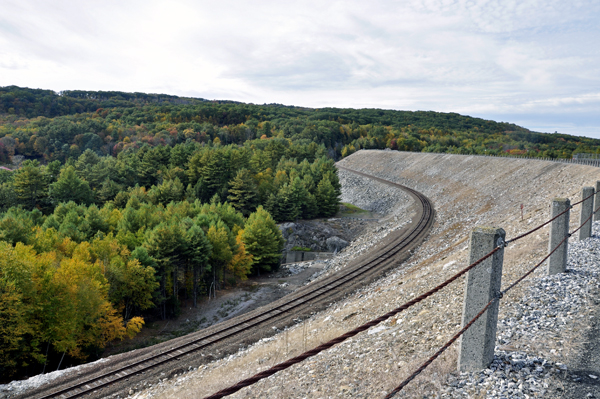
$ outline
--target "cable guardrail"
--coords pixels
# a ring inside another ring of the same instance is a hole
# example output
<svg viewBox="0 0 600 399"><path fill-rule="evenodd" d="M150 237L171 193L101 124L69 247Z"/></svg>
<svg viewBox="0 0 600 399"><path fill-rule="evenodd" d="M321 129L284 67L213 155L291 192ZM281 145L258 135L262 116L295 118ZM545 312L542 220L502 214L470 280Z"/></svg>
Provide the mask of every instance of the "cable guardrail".
<svg viewBox="0 0 600 399"><path fill-rule="evenodd" d="M594 215L600 208L595 209L589 217L584 221L573 231L569 233L540 261L533 267L523 275L512 283L486 304L482 310L473 318L441 348L398 386L387 395L383 399L391 399L405 387L434 361L438 357L447 349L477 321L495 301L499 301L509 291L524 280L542 265L573 235L578 231L587 223L591 220ZM513 239L504 242L505 247L509 242L513 242L530 234L566 213L576 205L581 203L593 196L596 192L572 205L555 217L541 225ZM499 245L496 249L500 249Z"/></svg>
<svg viewBox="0 0 600 399"><path fill-rule="evenodd" d="M533 229L530 230L512 239L505 241L506 245L516 241L527 236L549 224L563 215L570 211L573 207L582 203L596 194L594 191L592 194L585 198L575 203L570 205L568 208L551 219ZM600 207L593 212L594 215L599 209Z"/></svg>
<svg viewBox="0 0 600 399"><path fill-rule="evenodd" d="M393 310L350 331L299 355L289 360L276 365L247 379L243 380L232 386L207 397L204 399L219 399L232 394L243 388L251 385L280 371L288 368L331 347L348 339L390 318L429 297L445 287L491 256L501 248L497 247L475 262L465 268L434 288Z"/></svg>
<svg viewBox="0 0 600 399"><path fill-rule="evenodd" d="M578 205L582 203L586 200L592 197L596 194L595 189L590 195L585 198L584 198L579 201L575 203L571 204L571 207Z"/></svg>
<svg viewBox="0 0 600 399"><path fill-rule="evenodd" d="M412 374L407 378L397 387L388 394L384 399L389 399L394 397L398 393L406 386L424 370L438 357L447 349L466 331L483 315L494 302L499 300L498 296L487 303L485 307L467 324L456 334L441 348L432 356L424 363Z"/></svg>
<svg viewBox="0 0 600 399"><path fill-rule="evenodd" d="M431 296L464 275L500 250L542 228L570 211L574 206L578 205L591 198L597 193L593 189L592 194L569 206L562 212L540 225L509 240L502 240L489 252L440 284L421 295L409 301L389 312L329 341L286 361L274 366L204 398L205 399L219 399L232 394L263 379L288 368L320 353L396 315ZM590 216L573 231L569 233L539 262L526 273L503 290L483 307L478 314L467 323L444 345L397 387L388 394L384 399L390 399L398 393L424 370L474 324L495 302L500 300L506 293L530 275L543 264L574 234L589 222L600 209L599 207L591 212Z"/></svg>
<svg viewBox="0 0 600 399"><path fill-rule="evenodd" d="M476 322L495 301L499 301L504 295L531 274L549 258L569 237L577 231L577 230L567 236L545 257L525 274L511 284L485 305L485 307L443 346L432 356L424 363L412 374L408 377L397 387L387 395L384 399L390 399L403 389L411 381L415 378L448 348Z"/></svg>

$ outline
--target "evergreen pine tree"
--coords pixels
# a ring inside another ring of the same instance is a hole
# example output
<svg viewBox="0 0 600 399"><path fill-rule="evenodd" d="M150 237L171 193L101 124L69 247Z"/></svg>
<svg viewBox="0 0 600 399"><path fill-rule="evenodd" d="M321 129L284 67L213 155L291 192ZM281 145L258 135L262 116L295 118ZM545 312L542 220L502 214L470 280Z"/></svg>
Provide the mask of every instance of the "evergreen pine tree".
<svg viewBox="0 0 600 399"><path fill-rule="evenodd" d="M179 178L175 177L175 179L171 180L164 180L161 184L153 186L148 192L148 196L150 200L153 204L161 204L165 205L173 201L181 201L183 198L185 193L184 191L184 187Z"/></svg>
<svg viewBox="0 0 600 399"><path fill-rule="evenodd" d="M229 189L228 201L232 204L234 208L240 212L246 217L255 210L258 203L258 194L256 184L250 172L246 169L242 169L237 172L236 176L229 184L230 188Z"/></svg>
<svg viewBox="0 0 600 399"><path fill-rule="evenodd" d="M212 251L212 245L200 227L196 225L192 225L186 232L186 242L187 240L186 250L184 255L192 269L192 290L193 306L197 307L198 280L202 278L202 274Z"/></svg>
<svg viewBox="0 0 600 399"><path fill-rule="evenodd" d="M100 188L96 193L97 199L100 203L104 203L112 200L123 190L123 186L116 183L110 178L105 179Z"/></svg>
<svg viewBox="0 0 600 399"><path fill-rule="evenodd" d="M321 216L328 217L332 216L336 214L339 208L339 194L338 194L328 178L324 178L319 182L315 195L319 209L319 213Z"/></svg>
<svg viewBox="0 0 600 399"><path fill-rule="evenodd" d="M50 185L49 194L55 204L56 203L72 201L79 203L88 204L92 202L93 195L88 183L84 180L81 179L76 175L74 166L66 166L61 172L57 181Z"/></svg>
<svg viewBox="0 0 600 399"><path fill-rule="evenodd" d="M293 221L301 215L301 210L300 205L296 202L292 191L292 187L286 183L282 186L277 195L278 209L278 221Z"/></svg>
<svg viewBox="0 0 600 399"><path fill-rule="evenodd" d="M271 193L267 199L264 205L264 209L271 215L274 220L278 221L282 221L279 210L279 206L278 197L275 193Z"/></svg>
<svg viewBox="0 0 600 399"><path fill-rule="evenodd" d="M253 271L257 273L261 270L268 271L275 270L279 265L281 254L284 244L284 240L280 231L269 213L259 206L256 211L250 215L244 227L241 239L244 243L246 251L253 256Z"/></svg>
<svg viewBox="0 0 600 399"><path fill-rule="evenodd" d="M10 208L17 205L17 196L13 184L8 182L0 184L0 212L6 212Z"/></svg>
<svg viewBox="0 0 600 399"><path fill-rule="evenodd" d="M17 199L28 209L32 209L45 204L48 193L48 189L46 179L40 166L37 160L33 161L26 160L22 164L21 168L17 171L15 173L13 184Z"/></svg>
<svg viewBox="0 0 600 399"><path fill-rule="evenodd" d="M293 180L290 185L290 195L291 201L295 204L299 211L299 216L305 219L311 218L313 211L309 206L309 193L304 184L303 179L302 181L298 175Z"/></svg>

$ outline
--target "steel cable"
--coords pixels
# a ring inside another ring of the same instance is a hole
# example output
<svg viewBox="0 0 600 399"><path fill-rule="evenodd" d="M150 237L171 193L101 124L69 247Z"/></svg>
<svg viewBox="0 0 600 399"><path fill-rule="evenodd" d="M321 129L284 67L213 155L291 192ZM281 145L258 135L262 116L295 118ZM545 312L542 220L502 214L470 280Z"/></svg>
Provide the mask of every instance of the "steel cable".
<svg viewBox="0 0 600 399"><path fill-rule="evenodd" d="M575 206L595 195L595 191L594 193L576 203L570 205L567 209L541 225L535 228L512 239L505 241L506 246L511 243L529 235L547 225L561 216L566 213ZM593 211L594 215L600 208L600 207Z"/></svg>
<svg viewBox="0 0 600 399"><path fill-rule="evenodd" d="M573 232L569 233L569 235L573 235L574 234L579 230L592 218L594 214L592 213L580 226L576 228Z"/></svg>
<svg viewBox="0 0 600 399"><path fill-rule="evenodd" d="M595 194L596 194L595 189L593 193L592 191L592 194L585 198L584 198L577 202L571 205L572 206L574 206L579 204L583 202L591 197Z"/></svg>
<svg viewBox="0 0 600 399"><path fill-rule="evenodd" d="M567 234L556 247L537 264L532 268L525 274L510 285L502 291L500 292L503 294L507 292L522 281L540 266L566 241L571 235L572 234Z"/></svg>
<svg viewBox="0 0 600 399"><path fill-rule="evenodd" d="M590 220L592 216L591 216L578 227L578 228L571 233L567 234L559 244L555 246L551 252L526 273L503 290L501 291L499 295L491 300L471 321L456 334L442 347L413 373L408 377L397 387L386 396L385 399L390 399L403 388L427 367L461 336L489 307L493 302L502 298L504 294L521 282L538 268L556 251L557 251L564 242Z"/></svg>
<svg viewBox="0 0 600 399"><path fill-rule="evenodd" d="M512 239L505 241L505 245L507 245L511 243L529 235L547 225L569 211L573 208L573 204L564 211L554 217L541 225L535 228Z"/></svg>
<svg viewBox="0 0 600 399"><path fill-rule="evenodd" d="M496 297L491 300L476 316L457 333L441 348L432 356L424 363L413 373L408 377L397 387L388 394L384 399L389 399L393 397L409 383L415 378L449 347L467 330L474 324L476 320L480 318L491 305L496 301L500 299L500 297Z"/></svg>
<svg viewBox="0 0 600 399"><path fill-rule="evenodd" d="M205 399L218 399L232 394L240 390L291 366L296 364L354 336L380 323L418 303L437 292L454 281L491 256L502 247L498 246L484 256L434 288L393 310L344 334L286 361L276 365L247 379L240 381L236 384L204 398Z"/></svg>

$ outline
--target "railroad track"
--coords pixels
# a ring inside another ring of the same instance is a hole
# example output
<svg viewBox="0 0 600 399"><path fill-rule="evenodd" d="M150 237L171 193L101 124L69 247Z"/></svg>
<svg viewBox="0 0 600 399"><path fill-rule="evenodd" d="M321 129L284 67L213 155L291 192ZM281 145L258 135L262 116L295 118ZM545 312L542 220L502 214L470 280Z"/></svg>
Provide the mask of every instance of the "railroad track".
<svg viewBox="0 0 600 399"><path fill-rule="evenodd" d="M105 371L101 370L84 375L67 378L62 381L46 385L28 395L37 399L64 398L74 398L92 394L92 396L104 396L110 392L102 392L123 382L143 378L144 374L152 375L152 371L168 364L179 363L203 349L207 349L239 337L248 337L248 333L266 324L273 325L290 324L282 321L304 313L334 298L337 299L345 293L378 277L386 270L408 258L412 249L422 242L433 222L434 210L428 198L416 191L402 185L343 167L338 168L402 189L412 196L415 201L417 216L406 228L394 235L378 248L359 258L337 273L303 287L272 304L187 336L169 348L162 347L149 353L123 361L121 365L114 365Z"/></svg>

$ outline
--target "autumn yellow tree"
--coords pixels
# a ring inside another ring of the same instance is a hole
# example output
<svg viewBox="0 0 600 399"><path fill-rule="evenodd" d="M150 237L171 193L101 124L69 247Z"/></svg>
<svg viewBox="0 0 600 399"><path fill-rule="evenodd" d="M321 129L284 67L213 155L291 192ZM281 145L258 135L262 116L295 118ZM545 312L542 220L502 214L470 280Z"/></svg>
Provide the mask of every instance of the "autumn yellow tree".
<svg viewBox="0 0 600 399"><path fill-rule="evenodd" d="M244 231L240 228L236 237L237 250L231 261L229 263L226 268L226 271L232 275L237 279L242 281L247 279L252 270L253 260L253 256L246 251L245 245L242 239Z"/></svg>
<svg viewBox="0 0 600 399"><path fill-rule="evenodd" d="M94 246L86 242L78 244L67 238L60 237L56 231L50 229L43 233L37 231L35 235L35 246L49 251L38 253L33 246L17 243L14 247L5 242L0 242L0 370L3 374L9 376L33 363L44 363L48 350L82 360L86 358L89 348L102 348L110 341L134 336L141 328L144 319L135 316L126 322L109 298L109 285L102 262L96 256ZM138 260L120 259L130 273L126 278L135 282L131 274L153 272L147 268L141 272ZM135 299L136 290L128 286L121 289ZM111 262L110 267L115 267L119 263ZM141 304L145 303L142 295Z"/></svg>

